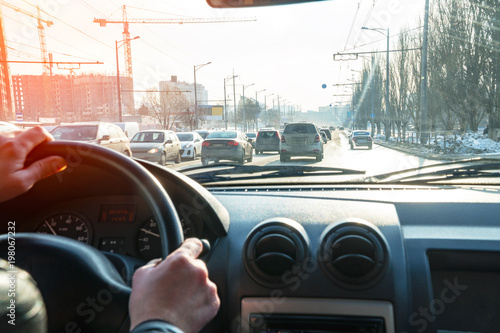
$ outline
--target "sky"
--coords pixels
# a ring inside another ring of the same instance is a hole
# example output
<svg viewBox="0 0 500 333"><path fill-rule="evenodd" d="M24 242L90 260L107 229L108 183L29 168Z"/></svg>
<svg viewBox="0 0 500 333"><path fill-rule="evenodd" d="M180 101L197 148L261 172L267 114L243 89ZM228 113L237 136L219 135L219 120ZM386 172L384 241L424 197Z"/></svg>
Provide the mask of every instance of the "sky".
<svg viewBox="0 0 500 333"><path fill-rule="evenodd" d="M349 103L350 86L337 87L333 85L347 83L358 76L364 60L348 61L333 61L333 55L339 52L362 52L386 49L386 36L375 31L360 30L362 26L385 29L390 28L391 44L396 41L397 35L402 28L414 29L419 27L419 17L423 16L424 0L335 0L304 4L256 8L214 9L202 0L5 0L9 3L36 14L35 4L40 6L42 19L54 21L53 25L45 28L48 53L53 53L53 61L104 62L100 65L81 65L80 69L74 69L76 74L93 73L116 74L115 41L122 40L123 24L109 24L104 28L93 22L94 18L105 18L109 20L122 20L122 6L126 5L128 19L149 18L249 18L257 21L245 22L179 24L149 24L131 23L129 28L131 37L140 36L137 40L131 41L135 90L143 90L157 86L159 81L168 81L174 74L180 81L193 82L194 66L212 62L196 71L197 83L203 84L208 91L209 104L224 104L224 80L234 74L238 76L235 80L237 101L245 85L245 96L256 97L262 103L265 95L268 107L279 98L281 105L294 105L299 111L316 110L322 106ZM9 60L41 61L36 20L2 5ZM42 64L10 64L11 74L26 74L41 75ZM123 47L119 51L120 72L124 70ZM53 74L69 74L69 70L54 68ZM232 99L232 80L227 82L227 93ZM136 93L136 104L140 105L141 93Z"/></svg>

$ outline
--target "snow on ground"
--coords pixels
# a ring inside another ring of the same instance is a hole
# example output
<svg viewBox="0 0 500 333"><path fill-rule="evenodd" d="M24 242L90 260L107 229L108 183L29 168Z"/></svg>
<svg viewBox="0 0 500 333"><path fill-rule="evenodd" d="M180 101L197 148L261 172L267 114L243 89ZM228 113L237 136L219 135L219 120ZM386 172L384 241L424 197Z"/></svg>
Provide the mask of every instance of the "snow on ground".
<svg viewBox="0 0 500 333"><path fill-rule="evenodd" d="M396 144L413 150L417 149L421 152L426 153L448 155L446 154L461 155L492 154L500 154L500 142L493 141L486 136L488 135L483 135L481 130L481 133L473 132L469 132L465 134L456 136L450 135L446 136L446 146L445 143L445 137L442 136L432 137L429 145L424 146L408 143L397 143L396 138L390 138L389 141L392 144ZM375 141L385 141L385 135L376 135L374 138Z"/></svg>

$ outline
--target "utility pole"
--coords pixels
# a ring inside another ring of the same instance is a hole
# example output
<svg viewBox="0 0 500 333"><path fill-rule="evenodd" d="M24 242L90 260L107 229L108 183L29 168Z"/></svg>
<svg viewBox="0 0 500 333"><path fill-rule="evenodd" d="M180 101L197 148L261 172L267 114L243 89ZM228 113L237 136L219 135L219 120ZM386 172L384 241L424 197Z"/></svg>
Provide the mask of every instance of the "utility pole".
<svg viewBox="0 0 500 333"><path fill-rule="evenodd" d="M242 131L245 132L247 131L246 119L245 108L245 88L249 87L255 84L256 83L251 83L253 84L247 85L248 86L243 85L243 126Z"/></svg>
<svg viewBox="0 0 500 333"><path fill-rule="evenodd" d="M197 96L197 90L196 75L196 71L201 68L207 65L211 64L211 62L209 62L207 63L198 65L194 65L193 67L194 71L194 90L195 110L195 128L198 129L199 127L199 117L198 113Z"/></svg>
<svg viewBox="0 0 500 333"><path fill-rule="evenodd" d="M428 81L427 72L428 66L427 62L428 54L428 32L429 10L429 0L426 0L425 4L424 23L423 33L422 52L421 82L421 133L420 137L421 143L425 145L427 142L428 136L426 132L428 131L427 122L428 113L427 106L427 79Z"/></svg>
<svg viewBox="0 0 500 333"><path fill-rule="evenodd" d="M233 81L233 88L234 86L234 79L239 76L235 75L233 70L233 74L232 76L225 79L224 80L224 103L225 107L224 108L225 124L225 128L227 131L228 127L228 114L226 110L226 82L232 79Z"/></svg>
<svg viewBox="0 0 500 333"><path fill-rule="evenodd" d="M235 83L234 76L235 78L234 72L234 68L233 71L233 94L234 112L234 129L236 132L237 128L237 115L235 91Z"/></svg>

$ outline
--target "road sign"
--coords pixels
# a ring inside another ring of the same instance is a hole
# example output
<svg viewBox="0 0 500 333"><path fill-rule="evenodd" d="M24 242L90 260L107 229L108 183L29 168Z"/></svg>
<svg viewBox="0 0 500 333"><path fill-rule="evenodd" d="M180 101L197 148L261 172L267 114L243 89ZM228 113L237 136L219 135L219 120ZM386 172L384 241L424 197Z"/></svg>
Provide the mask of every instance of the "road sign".
<svg viewBox="0 0 500 333"><path fill-rule="evenodd" d="M324 89L328 86L325 84L323 84L322 87Z"/></svg>
<svg viewBox="0 0 500 333"><path fill-rule="evenodd" d="M23 121L23 113L16 113L16 121L21 122Z"/></svg>
<svg viewBox="0 0 500 333"><path fill-rule="evenodd" d="M370 116L371 118L375 118L375 114L373 113L371 113Z"/></svg>

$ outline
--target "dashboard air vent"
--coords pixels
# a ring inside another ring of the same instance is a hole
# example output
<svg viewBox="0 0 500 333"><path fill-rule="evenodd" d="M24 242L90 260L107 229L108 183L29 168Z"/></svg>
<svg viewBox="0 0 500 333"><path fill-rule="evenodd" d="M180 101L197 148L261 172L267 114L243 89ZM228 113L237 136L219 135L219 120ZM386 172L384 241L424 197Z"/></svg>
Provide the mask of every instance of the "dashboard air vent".
<svg viewBox="0 0 500 333"><path fill-rule="evenodd" d="M323 269L334 282L344 287L354 289L361 289L370 287L379 281L383 276L389 264L389 255L385 240L382 235L375 226L360 220L354 220L332 225L327 228L323 234L318 256Z"/></svg>
<svg viewBox="0 0 500 333"><path fill-rule="evenodd" d="M246 240L243 253L245 266L249 274L256 282L269 287L285 286L287 281L302 269L303 263L309 254L309 241L306 233L303 227L295 221L284 218L277 218L263 221L252 230Z"/></svg>

